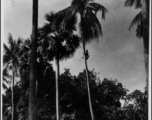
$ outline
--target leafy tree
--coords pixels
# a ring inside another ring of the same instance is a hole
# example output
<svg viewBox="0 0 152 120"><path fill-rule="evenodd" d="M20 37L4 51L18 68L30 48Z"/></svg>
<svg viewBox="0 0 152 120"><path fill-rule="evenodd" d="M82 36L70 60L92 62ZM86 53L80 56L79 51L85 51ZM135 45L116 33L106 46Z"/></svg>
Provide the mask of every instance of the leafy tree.
<svg viewBox="0 0 152 120"><path fill-rule="evenodd" d="M60 25L54 24L54 21L56 16L54 13L49 13L51 14L46 14L45 19L50 23L45 24L40 30L40 34L42 42L42 44L46 46L46 44L49 46L45 47L47 48L41 47L41 50L46 49L47 49L49 56L48 55L48 59L50 55L54 57L56 62L57 69L56 74L56 114L57 120L59 120L59 86L59 82L58 84L60 72L59 69L60 69L59 62L59 61L64 59L71 58L74 54L76 50L79 46L79 37L73 34L74 27L71 27L71 30L67 31L66 32L62 30L58 27ZM48 60L52 60L52 58ZM55 21L55 22L59 22L57 21ZM43 43L46 42L48 43Z"/></svg>
<svg viewBox="0 0 152 120"><path fill-rule="evenodd" d="M60 82L61 93L60 91L61 97L61 111L63 111L62 115L63 114L69 118L76 120L81 120L86 119L90 120L90 118L88 102L87 92L87 86L86 82L85 71L81 72L78 76L72 76L69 71L69 69L68 69L60 76L61 84ZM114 117L118 118L118 114L117 117L116 114L120 113L119 110L121 106L120 99L123 99L127 92L127 89L123 88L122 84L120 83L116 80L112 80L104 79L101 83L100 80L97 76L98 75L97 73L93 71L89 71L90 79L90 86L92 90L91 94L92 98L92 103L94 107L93 109L95 110L95 118L98 119L106 119L110 120L114 118Z"/></svg>
<svg viewBox="0 0 152 120"><path fill-rule="evenodd" d="M57 18L55 19L61 19L59 18L64 17L62 21L61 28L64 30L66 30L69 22L71 21L70 19L74 17L72 16L77 16L77 13L81 14L80 15L80 21L79 25L81 37L82 42L83 46L84 56L86 72L88 91L89 103L91 116L92 120L94 120L94 116L92 107L90 91L89 78L87 62L88 57L89 58L88 54L88 50L86 50L85 45L88 42L94 39L95 38L99 38L99 35L102 35L102 31L100 23L96 16L96 14L98 11L102 11L102 17L104 20L106 11L107 11L105 7L97 3L93 2L95 0L72 0L71 2L71 6L70 6L63 10L58 12L57 14Z"/></svg>
<svg viewBox="0 0 152 120"><path fill-rule="evenodd" d="M142 93L140 90L136 90L126 96L125 100L124 109L124 110L126 113L125 117L126 117L130 120L140 120L145 119L143 120L148 120L148 114L145 109L147 109L146 105L147 103L147 97L146 93Z"/></svg>
<svg viewBox="0 0 152 120"><path fill-rule="evenodd" d="M14 117L15 115L14 119L25 120L23 119L27 118L28 102L28 96L27 92L28 92L25 88L21 83L21 81L17 82L14 86L14 100L15 108ZM11 108L11 90L12 89L8 88L3 96L3 118L7 120L10 120L11 114L12 112L10 108Z"/></svg>
<svg viewBox="0 0 152 120"><path fill-rule="evenodd" d="M63 72L60 76L59 83L60 89L59 87L60 95L60 117L61 119L72 120L81 120L86 119L90 120L90 113L88 103L88 97L86 80L85 73L85 69L84 71L79 73L79 75L75 76L71 75L70 71L69 69L65 69L64 74ZM121 100L125 96L127 91L122 85L122 84L115 80L112 80L104 79L101 83L99 77L98 79L98 74L94 71L89 71L90 77L90 86L92 90L92 102L94 107L95 113L95 118L98 120L102 119L109 120L115 119L122 120L120 119L124 117L120 117L125 113L121 110L120 103L120 98ZM50 119L55 120L55 114L56 116L55 109L56 105L55 104L55 73L51 65L46 65L45 61L42 61L38 62L38 74L37 72L38 80L37 105L37 119L40 120L48 120ZM21 75L21 77L22 81L15 85L16 92L15 92L17 108L16 115L17 115L17 119L22 120L23 120L27 119L28 107L28 103L29 87L25 87L28 85L21 83L25 79L29 80L29 76L27 72L27 71L22 70ZM8 89L5 96L4 94L4 96L5 100L3 101L5 106L7 105L9 106L12 104L8 101L11 100L11 93ZM4 116L8 115L6 111ZM49 68L46 67L49 66Z"/></svg>

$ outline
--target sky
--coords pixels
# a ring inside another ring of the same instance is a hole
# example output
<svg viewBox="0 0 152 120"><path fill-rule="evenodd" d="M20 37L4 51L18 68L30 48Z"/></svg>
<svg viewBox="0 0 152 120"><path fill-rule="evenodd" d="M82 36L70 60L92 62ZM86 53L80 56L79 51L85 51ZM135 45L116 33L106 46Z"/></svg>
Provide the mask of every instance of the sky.
<svg viewBox="0 0 152 120"><path fill-rule="evenodd" d="M95 69L95 71L99 73L99 76L102 81L105 78L112 79L116 79L123 84L124 87L130 90L130 92L135 91L133 90L138 89L144 92L145 84L145 69L144 65L143 44L143 40L136 37L135 33L136 27L135 27L129 31L128 29L130 24L132 20L139 11L132 8L124 7L124 0L95 0L95 2L99 3L105 6L108 10L105 20L101 20L101 12L98 13L98 17L100 20L103 32L103 36L100 37L98 41L94 40L87 44L86 48L89 52L88 66L89 70ZM3 16L2 20L4 24L3 24L3 42L7 44L8 33L11 33L14 39L17 39L18 37L27 38L31 35L32 27L32 0L3 0ZM52 11L56 12L65 8L70 5L70 0L39 0L38 26L42 27L46 21L45 21L44 17L45 13ZM74 75L78 75L79 72L82 72L85 67L84 64L84 60L82 59L83 53L82 47L76 51L74 58L63 61L60 62L61 74L64 70L64 68L70 68L71 73ZM57 69L54 63L53 61L54 69Z"/></svg>

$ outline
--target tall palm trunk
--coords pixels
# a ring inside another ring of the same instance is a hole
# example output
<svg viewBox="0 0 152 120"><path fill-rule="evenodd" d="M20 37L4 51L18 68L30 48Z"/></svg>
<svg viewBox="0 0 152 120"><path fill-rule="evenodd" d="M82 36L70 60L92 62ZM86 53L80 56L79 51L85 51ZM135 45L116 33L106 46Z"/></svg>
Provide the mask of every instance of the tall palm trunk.
<svg viewBox="0 0 152 120"><path fill-rule="evenodd" d="M145 62L146 76L146 81L147 93L148 91L148 75L149 69L148 71L149 63L148 65L149 59L149 0L142 0L142 20L143 18L142 22L143 26L142 24L143 28L143 37L144 51Z"/></svg>
<svg viewBox="0 0 152 120"><path fill-rule="evenodd" d="M149 72L149 0L142 0L142 21L143 33L143 37L144 51L145 64L146 74L146 91L148 97L148 92L149 78L148 80ZM146 112L148 115L148 98L147 100L147 104ZM145 117L147 117L146 119L148 120L148 116Z"/></svg>
<svg viewBox="0 0 152 120"><path fill-rule="evenodd" d="M15 75L14 77L14 71L13 73L12 86L12 113L11 120L14 120L15 113L14 102L14 79Z"/></svg>
<svg viewBox="0 0 152 120"><path fill-rule="evenodd" d="M91 98L90 85L89 75L88 70L87 61L85 53L86 52L85 45L85 41L83 38L83 45L84 57L85 63L85 67L86 71L85 69L86 73L87 83L88 97L90 110L91 116L91 120L94 120L94 115L93 111Z"/></svg>
<svg viewBox="0 0 152 120"><path fill-rule="evenodd" d="M37 38L38 34L38 0L33 0L33 16L32 20L33 18L32 23L32 45L31 58L30 71L30 75L29 90L29 107L28 120L36 120L36 81L37 65L37 40L38 36Z"/></svg>
<svg viewBox="0 0 152 120"><path fill-rule="evenodd" d="M60 73L59 68L60 70L59 66L60 68L59 63L59 59L57 55L56 60L56 64L57 68L56 73L56 116L57 120L61 119L59 117L59 77Z"/></svg>

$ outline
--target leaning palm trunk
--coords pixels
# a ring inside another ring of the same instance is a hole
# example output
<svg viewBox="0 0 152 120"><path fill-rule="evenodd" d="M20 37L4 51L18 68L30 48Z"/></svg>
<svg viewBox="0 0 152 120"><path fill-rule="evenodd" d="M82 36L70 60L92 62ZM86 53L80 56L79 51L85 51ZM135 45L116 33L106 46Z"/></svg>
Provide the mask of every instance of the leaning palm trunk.
<svg viewBox="0 0 152 120"><path fill-rule="evenodd" d="M14 76L15 78L14 73L13 71L13 75L12 78L13 76L12 83L12 113L11 120L14 120L15 113L14 102Z"/></svg>
<svg viewBox="0 0 152 120"><path fill-rule="evenodd" d="M147 118L146 119L148 120L148 115L147 117L148 113L148 92L149 78L148 80L149 72L149 0L142 0L142 21L143 33L143 37L144 51L145 64L146 74L146 87L147 99L147 103L146 108L147 106L146 111L147 115L146 116Z"/></svg>
<svg viewBox="0 0 152 120"><path fill-rule="evenodd" d="M36 120L36 82L37 66L37 40L38 36L37 38L38 34L38 0L33 0L33 13L32 28L32 46L31 57L30 72L29 90L29 107L28 120Z"/></svg>
<svg viewBox="0 0 152 120"><path fill-rule="evenodd" d="M87 84L88 95L89 105L90 108L91 120L94 120L94 115L92 106L91 97L90 86L89 75L88 70L87 61L85 53L86 53L85 45L85 41L83 38L83 48L84 54L85 66L86 71L85 69L86 72Z"/></svg>
<svg viewBox="0 0 152 120"><path fill-rule="evenodd" d="M57 120L59 120L59 74L60 76L59 69L59 59L60 58L56 57L56 63L57 67L56 74L56 116Z"/></svg>

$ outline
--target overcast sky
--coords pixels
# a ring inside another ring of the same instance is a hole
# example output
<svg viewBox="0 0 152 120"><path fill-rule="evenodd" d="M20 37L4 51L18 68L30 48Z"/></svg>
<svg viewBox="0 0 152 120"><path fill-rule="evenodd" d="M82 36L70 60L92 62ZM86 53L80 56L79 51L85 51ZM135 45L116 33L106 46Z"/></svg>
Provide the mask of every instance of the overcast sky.
<svg viewBox="0 0 152 120"><path fill-rule="evenodd" d="M103 5L108 9L108 13L106 15L106 20L100 20L102 25L103 35L97 43L96 39L87 45L87 49L89 50L90 57L88 61L88 66L90 70L95 69L95 71L100 73L99 77L102 81L103 78L116 79L122 83L125 87L131 91L138 89L144 91L145 83L145 71L144 64L143 47L143 43L142 39L137 39L135 35L136 26L130 31L128 31L129 26L134 16L139 12L133 8L128 8L124 7L124 0L94 0ZM30 36L32 30L31 25L32 27L32 0L3 0L4 12L4 18L3 16L4 24L3 40L6 44L7 42L8 33L11 33L15 39L19 37L26 38ZM44 18L45 13L52 11L56 12L60 10L65 8L70 5L70 0L39 0L39 13L38 22L40 28L46 22ZM70 68L72 74L76 75L84 69L84 62L82 58L82 48L79 48L72 59L67 60L60 63L61 67L61 72L63 72L64 68ZM97 14L100 16L100 13ZM55 65L54 68L55 70Z"/></svg>

